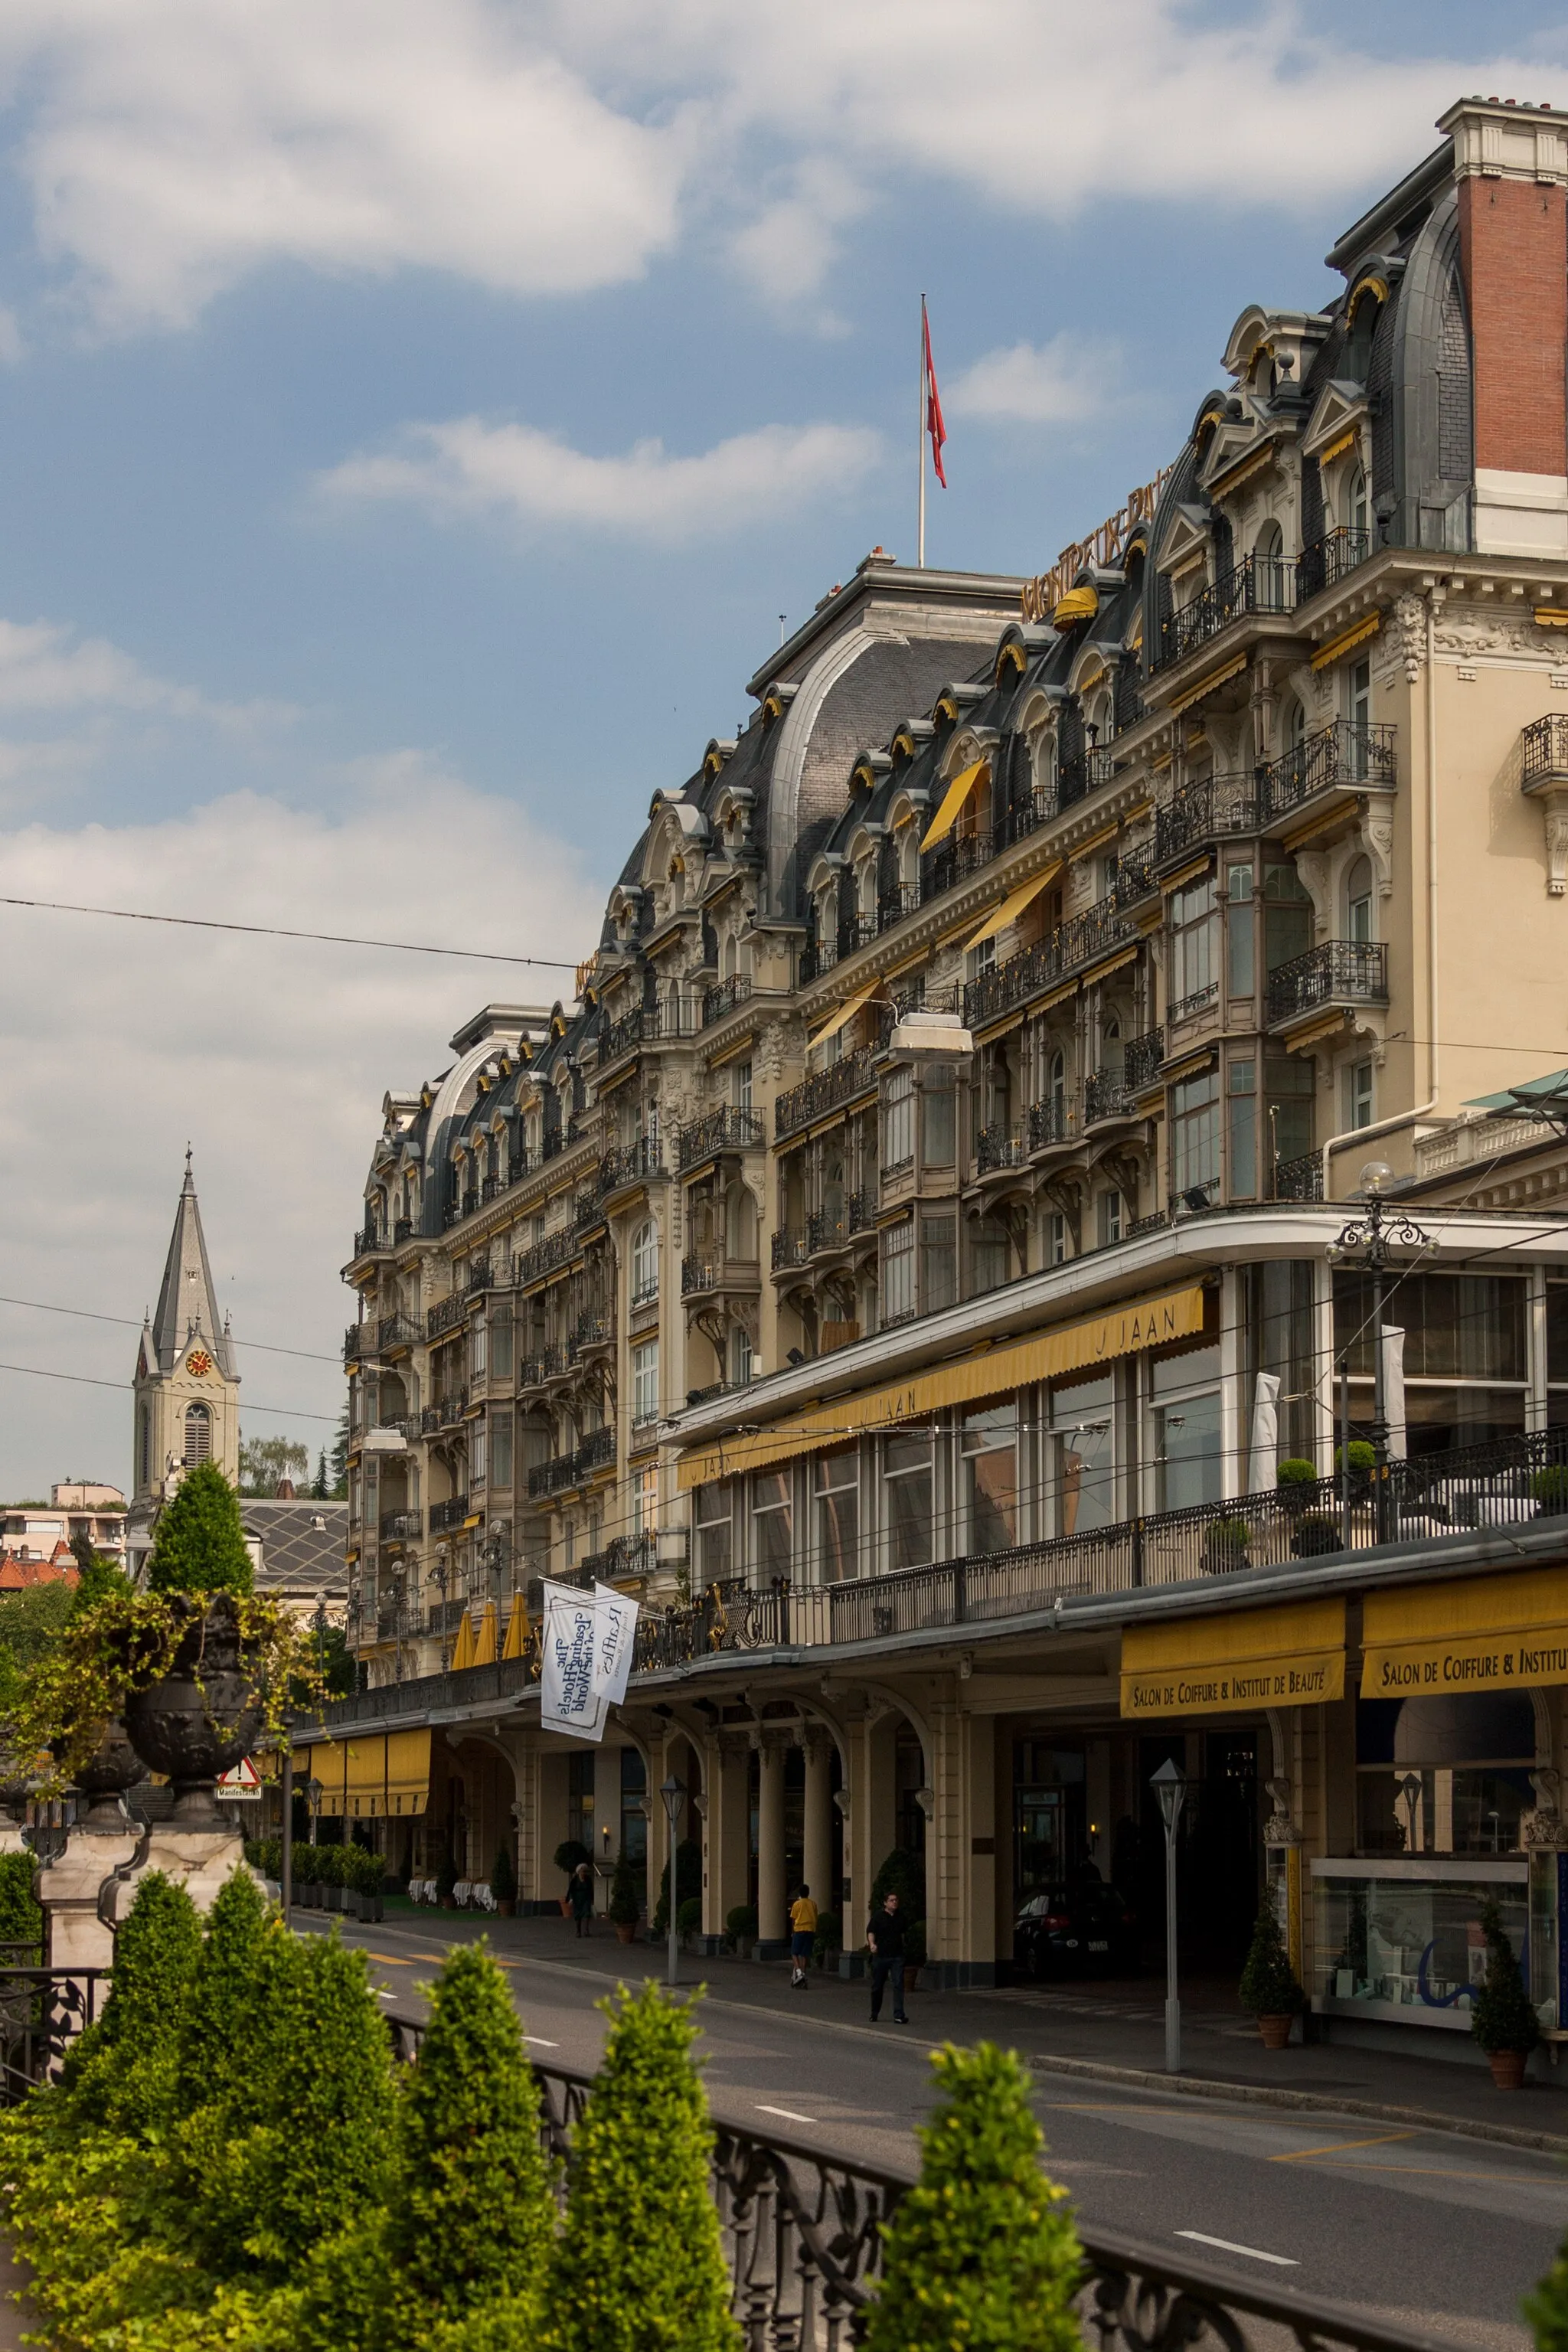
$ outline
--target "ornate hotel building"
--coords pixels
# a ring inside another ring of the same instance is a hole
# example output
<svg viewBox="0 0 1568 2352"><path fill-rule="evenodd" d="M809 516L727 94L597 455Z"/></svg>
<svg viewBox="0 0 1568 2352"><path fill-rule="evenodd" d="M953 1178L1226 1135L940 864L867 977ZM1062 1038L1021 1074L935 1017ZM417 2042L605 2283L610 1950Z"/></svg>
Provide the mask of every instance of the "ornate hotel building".
<svg viewBox="0 0 1568 2352"><path fill-rule="evenodd" d="M1554 1849L1568 1629L1568 1244L1556 1080L1568 1062L1568 120L1545 110L1465 100L1442 119L1442 144L1334 245L1340 294L1321 311L1250 304L1167 467L1036 580L911 570L877 551L749 680L750 719L653 801L567 1003L485 1007L428 1082L386 1097L353 1253L350 1624L368 1683L313 1758L328 1797L410 1864L483 1872L513 1831L525 1897L559 1894L549 1856L566 1835L664 1862L657 1784L675 1771L703 1855L704 1933L750 1901L767 1950L801 1872L858 1938L874 1871L895 1845L923 1858L928 1948L945 1982L985 1984L1015 1964L1015 1919L1092 1865L1161 1934L1155 1767L1173 1757L1188 1776L1181 1864L1196 1964L1229 1967L1270 1882L1316 2005L1337 2035L1463 2024L1468 1925L1486 1889L1501 1895L1522 1943L1530 1855ZM539 1579L622 1583L646 1602L631 1693L598 1750L541 1732L533 1658Z"/></svg>

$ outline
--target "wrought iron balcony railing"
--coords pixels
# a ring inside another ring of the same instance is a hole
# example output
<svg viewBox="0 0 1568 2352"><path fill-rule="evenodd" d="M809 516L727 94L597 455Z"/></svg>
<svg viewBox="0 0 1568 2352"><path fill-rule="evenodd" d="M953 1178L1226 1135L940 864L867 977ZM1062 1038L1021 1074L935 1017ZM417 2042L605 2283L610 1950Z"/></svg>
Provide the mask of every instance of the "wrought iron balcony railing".
<svg viewBox="0 0 1568 2352"><path fill-rule="evenodd" d="M752 980L750 974L737 973L705 991L701 1002L701 1024L704 1028L713 1026L752 996Z"/></svg>
<svg viewBox="0 0 1568 2352"><path fill-rule="evenodd" d="M393 1246L389 1234L376 1224L368 1224L355 1232L351 1259L376 1253Z"/></svg>
<svg viewBox="0 0 1568 2352"><path fill-rule="evenodd" d="M1047 939L1024 950L965 985L963 1003L964 1026L970 1028L994 1018L1123 943L1137 940L1137 929L1119 906L1113 892L1086 911L1058 927Z"/></svg>
<svg viewBox="0 0 1568 2352"><path fill-rule="evenodd" d="M423 1514L417 1509L403 1509L382 1515L379 1532L384 1539L417 1540L423 1533Z"/></svg>
<svg viewBox="0 0 1568 2352"><path fill-rule="evenodd" d="M869 1088L874 1082L873 1057L871 1051L863 1048L812 1076L775 1098L775 1139L780 1139Z"/></svg>
<svg viewBox="0 0 1568 2352"><path fill-rule="evenodd" d="M376 1352L382 1355L395 1349L411 1346L419 1342L423 1336L415 1318L404 1313L398 1312L380 1318L377 1327Z"/></svg>
<svg viewBox="0 0 1568 2352"><path fill-rule="evenodd" d="M1029 1107L1026 1124L1030 1153L1065 1144L1073 1139L1075 1131L1074 1105L1068 1096L1061 1094L1047 1098Z"/></svg>
<svg viewBox="0 0 1568 2352"><path fill-rule="evenodd" d="M1218 983L1216 980L1205 984L1169 1004L1167 1008L1167 1021L1172 1026L1194 1017L1218 1005Z"/></svg>
<svg viewBox="0 0 1568 2352"><path fill-rule="evenodd" d="M625 1145L615 1147L601 1159L598 1175L598 1190L601 1197L637 1182L666 1174L661 1139L656 1134L648 1134Z"/></svg>
<svg viewBox="0 0 1568 2352"><path fill-rule="evenodd" d="M844 1207L812 1212L807 1220L807 1254L811 1255L843 1246L847 1243L849 1230Z"/></svg>
<svg viewBox="0 0 1568 2352"><path fill-rule="evenodd" d="M345 1329L342 1354L345 1366L363 1360L374 1353L374 1325L367 1323L357 1323Z"/></svg>
<svg viewBox="0 0 1568 2352"><path fill-rule="evenodd" d="M535 1465L528 1471L527 1492L531 1498L575 1488L597 1470L614 1464L616 1457L616 1434L613 1427L606 1426L590 1433L574 1450Z"/></svg>
<svg viewBox="0 0 1568 2352"><path fill-rule="evenodd" d="M1358 726L1342 719L1309 736L1257 773L1260 819L1267 824L1288 814L1327 790L1394 789L1396 728L1391 724Z"/></svg>
<svg viewBox="0 0 1568 2352"><path fill-rule="evenodd" d="M1313 1150L1289 1160L1277 1163L1272 1171L1272 1193L1276 1201L1321 1201L1323 1197L1323 1157L1321 1150Z"/></svg>
<svg viewBox="0 0 1568 2352"><path fill-rule="evenodd" d="M883 891L879 898L878 914L879 932L885 932L910 915L918 912L921 902L921 886L918 879L911 882L900 882Z"/></svg>
<svg viewBox="0 0 1568 2352"><path fill-rule="evenodd" d="M1108 1119L1126 1118L1133 1114L1134 1097L1124 1070L1110 1069L1088 1075L1084 1087L1084 1123L1086 1128Z"/></svg>
<svg viewBox="0 0 1568 2352"><path fill-rule="evenodd" d="M761 1115L750 1109L725 1106L679 1129L677 1146L679 1167L682 1171L721 1152L758 1148L764 1142L764 1127Z"/></svg>
<svg viewBox="0 0 1568 2352"><path fill-rule="evenodd" d="M1330 940L1278 967L1268 978L1268 1018L1271 1025L1333 1003L1383 1003L1387 1002L1386 945L1381 943Z"/></svg>
<svg viewBox="0 0 1568 2352"><path fill-rule="evenodd" d="M1184 787L1156 814L1155 858L1163 866L1192 847L1226 835L1247 834L1257 830L1257 803L1254 782L1251 774L1228 774L1205 779Z"/></svg>
<svg viewBox="0 0 1568 2352"><path fill-rule="evenodd" d="M462 1293L456 1291L426 1310L426 1337L432 1341L462 1322L467 1302Z"/></svg>
<svg viewBox="0 0 1568 2352"><path fill-rule="evenodd" d="M1296 595L1298 604L1304 604L1325 588L1333 586L1369 559L1374 548L1372 532L1341 525L1304 549L1296 562Z"/></svg>
<svg viewBox="0 0 1568 2352"><path fill-rule="evenodd" d="M1164 1032L1163 1026L1158 1026L1128 1042L1123 1062L1128 1088L1134 1093L1142 1092L1155 1082L1163 1060L1164 1049Z"/></svg>
<svg viewBox="0 0 1568 2352"><path fill-rule="evenodd" d="M430 1531L432 1535L449 1531L461 1526L464 1519L469 1516L469 1498L467 1492L431 1505L429 1515Z"/></svg>
<svg viewBox="0 0 1568 2352"><path fill-rule="evenodd" d="M1026 1163L1030 1149L1026 1127L1016 1128L1005 1122L993 1122L981 1129L976 1139L976 1166L980 1175L1017 1168Z"/></svg>
<svg viewBox="0 0 1568 2352"><path fill-rule="evenodd" d="M808 1237L805 1229L779 1229L772 1235L771 1255L772 1268L775 1272L802 1265L805 1263L808 1253Z"/></svg>
<svg viewBox="0 0 1568 2352"><path fill-rule="evenodd" d="M583 1242L575 1229L570 1227L560 1231L518 1254L514 1261L514 1280L521 1286L525 1286L568 1265L582 1253Z"/></svg>
<svg viewBox="0 0 1568 2352"><path fill-rule="evenodd" d="M1549 713L1521 730L1521 786L1527 793L1548 780L1568 779L1568 713Z"/></svg>
<svg viewBox="0 0 1568 2352"><path fill-rule="evenodd" d="M1250 553L1218 579L1200 591L1186 605L1166 616L1162 623L1153 667L1159 670L1183 659L1248 614L1285 614L1294 609L1297 585L1296 567L1283 558Z"/></svg>
<svg viewBox="0 0 1568 2352"><path fill-rule="evenodd" d="M857 1190L848 1196L846 1208L846 1222L848 1233L852 1235L868 1232L873 1228L878 1206L878 1193L875 1187L865 1187Z"/></svg>

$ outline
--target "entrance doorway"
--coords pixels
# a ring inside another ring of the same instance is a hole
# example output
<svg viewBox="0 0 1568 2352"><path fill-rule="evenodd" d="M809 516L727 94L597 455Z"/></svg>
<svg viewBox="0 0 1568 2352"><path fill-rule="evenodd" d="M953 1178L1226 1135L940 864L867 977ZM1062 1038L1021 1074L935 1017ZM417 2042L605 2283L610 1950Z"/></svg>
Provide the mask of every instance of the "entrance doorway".
<svg viewBox="0 0 1568 2352"><path fill-rule="evenodd" d="M1081 1750L1060 1749L1040 1740L1022 1739L1014 1742L1014 1916L1036 1894L1068 1883L1086 1863L1089 1852L1085 1756Z"/></svg>

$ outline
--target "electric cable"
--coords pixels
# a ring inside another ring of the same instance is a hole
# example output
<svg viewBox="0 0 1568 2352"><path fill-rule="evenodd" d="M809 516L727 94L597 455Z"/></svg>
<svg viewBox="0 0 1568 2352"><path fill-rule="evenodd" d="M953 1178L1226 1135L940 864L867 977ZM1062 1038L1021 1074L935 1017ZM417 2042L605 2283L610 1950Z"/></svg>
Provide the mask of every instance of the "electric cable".
<svg viewBox="0 0 1568 2352"><path fill-rule="evenodd" d="M58 911L171 927L199 928L232 933L496 963L573 971L579 968L577 962L565 960L319 932L209 918L204 919L1 895L0 905L36 910Z"/></svg>

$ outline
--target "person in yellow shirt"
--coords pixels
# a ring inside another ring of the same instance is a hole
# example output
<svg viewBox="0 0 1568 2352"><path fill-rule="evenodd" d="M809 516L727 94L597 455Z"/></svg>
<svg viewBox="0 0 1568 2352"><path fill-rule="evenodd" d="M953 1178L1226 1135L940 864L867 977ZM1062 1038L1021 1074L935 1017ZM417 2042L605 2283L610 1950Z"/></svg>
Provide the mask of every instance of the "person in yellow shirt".
<svg viewBox="0 0 1568 2352"><path fill-rule="evenodd" d="M817 1906L811 1898L809 1887L802 1883L798 1895L790 1911L792 1969L792 1989L808 1990L807 1964L811 1957L818 1918Z"/></svg>

